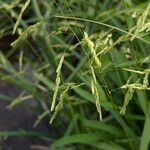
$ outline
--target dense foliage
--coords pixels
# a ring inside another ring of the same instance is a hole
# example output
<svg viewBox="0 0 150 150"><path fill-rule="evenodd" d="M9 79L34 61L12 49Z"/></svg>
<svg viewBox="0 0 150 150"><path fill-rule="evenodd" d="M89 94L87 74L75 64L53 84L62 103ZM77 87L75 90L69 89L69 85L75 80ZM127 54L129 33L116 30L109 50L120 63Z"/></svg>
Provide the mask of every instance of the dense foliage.
<svg viewBox="0 0 150 150"><path fill-rule="evenodd" d="M150 62L150 38L149 34L150 28L150 2L141 0L56 0L25 0L27 1L16 0L10 1L0 0L0 44L0 62L0 81L12 84L22 89L18 97L9 97L9 95L2 95L0 92L0 99L7 102L10 110L19 105L33 109L39 117L33 126L37 126L43 119L51 127L48 134L39 133L38 137L48 137L51 149L79 149L128 150L147 150L150 142L150 97L149 92L150 88L149 84ZM9 132L0 132L0 136L32 135L31 131L24 131L23 133L19 131ZM29 101L34 99L36 105L30 105Z"/></svg>

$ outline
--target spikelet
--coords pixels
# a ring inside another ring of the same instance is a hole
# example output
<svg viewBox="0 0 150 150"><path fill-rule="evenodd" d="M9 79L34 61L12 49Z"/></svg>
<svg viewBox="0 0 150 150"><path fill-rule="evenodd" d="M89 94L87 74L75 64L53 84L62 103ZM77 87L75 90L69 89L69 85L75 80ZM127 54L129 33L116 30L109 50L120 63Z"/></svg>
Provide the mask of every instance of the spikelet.
<svg viewBox="0 0 150 150"><path fill-rule="evenodd" d="M123 53L125 54L126 59L128 59L132 58L132 56L131 49L128 47L129 48L123 47L124 51L123 49Z"/></svg>
<svg viewBox="0 0 150 150"><path fill-rule="evenodd" d="M21 103L22 101L20 97L19 97L15 99L10 103L12 104L10 104L6 107L7 109L12 110L12 108L13 108L17 105Z"/></svg>
<svg viewBox="0 0 150 150"><path fill-rule="evenodd" d="M22 16L24 12L28 6L30 2L30 0L27 0L23 6L17 20L15 24L13 29L13 33L11 34L15 34L17 28L21 20Z"/></svg>
<svg viewBox="0 0 150 150"><path fill-rule="evenodd" d="M59 102L55 108L55 110L53 116L51 118L49 123L52 124L53 121L56 117L59 112L63 107L63 104L66 96L70 87L71 86L67 86L65 90L61 93L60 97L60 101Z"/></svg>
<svg viewBox="0 0 150 150"><path fill-rule="evenodd" d="M149 86L148 88L149 82L148 84L148 79L150 72L150 70L148 69L143 70L145 71L140 71L131 69L123 68L124 70L135 73L139 74L144 75L143 79L143 83L141 85L141 83L127 84L122 86L121 88L129 88L141 90L150 90Z"/></svg>
<svg viewBox="0 0 150 150"><path fill-rule="evenodd" d="M90 52L92 56L91 60L90 61L91 77L91 88L92 94L94 97L96 105L97 110L99 114L100 119L102 122L102 115L101 111L100 100L99 102L100 99L97 87L97 81L96 76L94 70L94 68L98 68L101 67L101 63L98 57L97 58L96 50L94 44L90 39L88 36L88 35L85 31L84 34L84 38L90 50Z"/></svg>
<svg viewBox="0 0 150 150"><path fill-rule="evenodd" d="M68 25L66 26L62 26L56 30L52 31L51 35L56 35L61 34L67 32L70 28L70 26Z"/></svg>
<svg viewBox="0 0 150 150"><path fill-rule="evenodd" d="M149 89L146 85L138 83L136 83L132 84L124 85L120 88L129 88L141 90L150 90L150 87Z"/></svg>
<svg viewBox="0 0 150 150"><path fill-rule="evenodd" d="M10 110L11 110L16 106L25 101L33 98L33 96L32 95L28 95L23 97L21 96L20 96L13 100L6 108Z"/></svg>
<svg viewBox="0 0 150 150"><path fill-rule="evenodd" d="M142 31L145 25L145 22L148 16L150 9L150 2L147 7L138 20L137 25L137 29L138 27L137 31L139 28L139 31Z"/></svg>
<svg viewBox="0 0 150 150"><path fill-rule="evenodd" d="M56 73L60 73L64 59L64 54L63 54L60 60L59 64L57 68Z"/></svg>
<svg viewBox="0 0 150 150"><path fill-rule="evenodd" d="M57 105L55 108L55 111L52 117L53 118L51 118L49 123L52 124L58 113L63 107L63 101L61 100Z"/></svg>
<svg viewBox="0 0 150 150"><path fill-rule="evenodd" d="M95 89L94 86L95 86L93 78L91 80L91 91L94 96Z"/></svg>
<svg viewBox="0 0 150 150"><path fill-rule="evenodd" d="M147 88L149 84L148 81L149 74L150 72L146 72L144 77L143 80L143 85L147 86Z"/></svg>
<svg viewBox="0 0 150 150"><path fill-rule="evenodd" d="M133 88L129 88L125 96L125 98L123 106L120 111L120 113L124 115L126 111L126 108L129 103L129 102L132 98L133 97L134 89Z"/></svg>
<svg viewBox="0 0 150 150"><path fill-rule="evenodd" d="M56 82L55 80L56 85L53 97L52 101L51 110L52 111L53 111L55 107L56 99L57 96L60 83L60 75L62 66L64 59L64 54L63 54L59 62L59 64L56 70L57 75L56 78Z"/></svg>
<svg viewBox="0 0 150 150"><path fill-rule="evenodd" d="M134 91L137 89L138 90L150 90L150 88L148 86L148 78L150 71L147 69L142 72L143 71L140 71L129 69L124 68L124 70L140 74L143 74L141 75L145 74L143 81L143 84L138 83L130 84L129 83L131 78L129 78L126 84L121 87L121 88L126 89L128 89L127 94L126 92L124 103L120 111L121 114L125 114L127 105L128 105L130 100L132 99Z"/></svg>
<svg viewBox="0 0 150 150"><path fill-rule="evenodd" d="M56 84L56 85L53 97L52 101L51 110L52 111L53 111L55 106L56 100L57 95L60 83L60 78L57 74L56 81L55 80Z"/></svg>
<svg viewBox="0 0 150 150"><path fill-rule="evenodd" d="M91 78L91 87L92 95L94 96L97 110L99 114L100 120L101 122L102 120L102 115L100 101L99 93L97 87L97 82L95 72L94 73L94 68L91 66L90 65L92 77Z"/></svg>
<svg viewBox="0 0 150 150"><path fill-rule="evenodd" d="M106 35L108 36L104 39L103 44L103 45L107 45L109 42L112 36L112 34L108 34L110 35Z"/></svg>
<svg viewBox="0 0 150 150"><path fill-rule="evenodd" d="M14 49L15 48L19 47L24 40L28 37L28 35L37 30L41 24L40 22L39 22L35 24L30 26L22 33L21 34L18 39L11 43L11 45Z"/></svg>
<svg viewBox="0 0 150 150"><path fill-rule="evenodd" d="M131 39L131 41L134 40L135 37L141 32L147 29L147 27L149 31L149 21L147 26L146 20L150 11L150 2L147 7L139 18L137 22L136 29ZM132 30L131 31L132 33Z"/></svg>
<svg viewBox="0 0 150 150"><path fill-rule="evenodd" d="M104 39L100 39L102 38L98 39L98 41L96 45L96 49L99 48L100 48L101 51L96 55L99 56L99 55L107 53L113 46L115 46L113 41L112 38L112 34L107 34L109 35L105 35L105 39L103 36Z"/></svg>
<svg viewBox="0 0 150 150"><path fill-rule="evenodd" d="M23 51L20 52L19 63L19 72L22 73L23 71Z"/></svg>
<svg viewBox="0 0 150 150"><path fill-rule="evenodd" d="M135 73L140 74L146 74L144 72L136 70L125 68L122 69L124 70Z"/></svg>
<svg viewBox="0 0 150 150"><path fill-rule="evenodd" d="M132 18L136 18L137 17L137 13L138 12L134 11L131 16Z"/></svg>
<svg viewBox="0 0 150 150"><path fill-rule="evenodd" d="M145 25L146 27L146 32L149 32L150 30L150 22L149 22Z"/></svg>
<svg viewBox="0 0 150 150"><path fill-rule="evenodd" d="M71 89L74 89L79 87L83 85L85 85L85 83L77 84L75 84L71 83L72 86Z"/></svg>
<svg viewBox="0 0 150 150"><path fill-rule="evenodd" d="M93 63L94 67L98 68L101 67L101 63L98 57L97 56L96 51L94 47L94 43L92 42L88 36L88 35L85 31L84 34L84 38L90 50L92 57L91 62Z"/></svg>
<svg viewBox="0 0 150 150"><path fill-rule="evenodd" d="M94 73L94 68L90 65L91 72L93 80L96 85L97 82L95 72Z"/></svg>

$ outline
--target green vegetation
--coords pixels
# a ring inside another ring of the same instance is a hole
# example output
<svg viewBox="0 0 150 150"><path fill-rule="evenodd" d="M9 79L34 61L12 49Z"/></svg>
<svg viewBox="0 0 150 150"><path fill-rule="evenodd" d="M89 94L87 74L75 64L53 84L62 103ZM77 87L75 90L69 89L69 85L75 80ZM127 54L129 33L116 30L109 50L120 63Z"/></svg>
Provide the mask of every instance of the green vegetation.
<svg viewBox="0 0 150 150"><path fill-rule="evenodd" d="M43 137L51 143L48 149L56 149L60 150L73 149L86 150L84 149L101 150L148 150L150 143L150 92L149 80L150 68L150 38L149 34L150 28L150 2L141 0L63 0L29 0L25 1L17 0L10 1L0 0L0 39L10 36L13 39L7 49L0 48L0 81L10 83L23 90L18 97L9 97L9 95L2 95L0 92L0 99L7 102L10 110L19 105L23 107L31 107L38 116L37 120L33 126L37 126L42 120L48 120L48 124L57 132L42 133L38 131L12 131L0 132L0 136L32 136ZM37 105L33 106L25 102L32 99L36 100Z"/></svg>

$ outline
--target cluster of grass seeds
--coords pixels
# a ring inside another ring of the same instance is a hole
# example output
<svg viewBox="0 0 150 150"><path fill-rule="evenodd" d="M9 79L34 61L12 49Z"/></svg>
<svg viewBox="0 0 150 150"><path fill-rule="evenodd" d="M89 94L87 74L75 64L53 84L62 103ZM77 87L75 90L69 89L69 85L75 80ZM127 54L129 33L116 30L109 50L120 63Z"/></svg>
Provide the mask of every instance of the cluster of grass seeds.
<svg viewBox="0 0 150 150"><path fill-rule="evenodd" d="M90 39L88 36L88 35L85 31L84 33L84 37L86 44L87 44L90 51L90 53L91 57L89 61L90 61L90 65L91 77L91 90L93 95L95 99L96 107L100 117L100 120L102 120L102 115L100 102L100 98L99 93L97 88L97 84L98 82L96 78L95 72L95 68L98 69L100 69L101 65L101 63L96 53L96 50L94 44Z"/></svg>
<svg viewBox="0 0 150 150"><path fill-rule="evenodd" d="M131 42L132 41L137 37L140 36L140 33L146 31L147 33L150 29L149 12L150 14L150 4L149 2L146 8L138 19L137 22L136 26L130 29L129 30L130 33L133 34L131 38Z"/></svg>
<svg viewBox="0 0 150 150"><path fill-rule="evenodd" d="M17 20L15 24L13 29L13 33L11 34L15 34L17 28L21 20L22 16L24 12L28 6L30 2L30 0L27 0L23 6Z"/></svg>
<svg viewBox="0 0 150 150"><path fill-rule="evenodd" d="M20 95L20 96L16 98L6 107L7 109L11 110L18 105L24 102L25 101L26 101L33 98L33 96L31 95L23 96L23 94Z"/></svg>
<svg viewBox="0 0 150 150"><path fill-rule="evenodd" d="M149 69L145 69L144 71L140 71L136 70L128 69L125 68L124 70L135 73L140 74L144 76L143 79L143 83L137 83L129 84L129 82L128 84L129 80L128 81L127 84L122 86L121 88L126 89L128 89L127 94L126 92L124 103L122 107L120 112L121 114L125 114L126 108L129 103L130 100L132 99L134 91L137 89L138 90L150 90L150 87L147 86L149 85L148 81L149 83L148 79L150 71Z"/></svg>
<svg viewBox="0 0 150 150"><path fill-rule="evenodd" d="M70 89L74 89L79 87L83 85L84 85L84 83L78 84L77 85L74 83L68 83L64 85L63 85L60 87L62 92L61 93L59 96L59 100L58 104L54 107L53 114L51 118L49 123L52 124L54 120L60 111L61 110L63 109L64 102L67 97L68 97L68 93ZM42 116L45 115L43 116L47 115L46 111L37 121L38 122L34 124L36 124L40 122L40 121L43 117Z"/></svg>
<svg viewBox="0 0 150 150"><path fill-rule="evenodd" d="M112 36L111 34L107 35L107 37L99 43L97 47L101 46L105 47L97 54L96 53L96 57L93 54L93 58L95 57L96 59L94 60L97 60L98 57L97 56L103 54L104 54L110 50L111 50L111 48L118 44L121 44L119 43L127 40L130 39L132 40L140 35L138 34L146 30L147 33L149 30L149 22L148 17L147 19L149 13L150 7L150 2L147 7L140 17L139 18L137 22L137 25L131 29L127 33L122 36L121 36L113 43L111 38ZM142 71L138 71L127 69L125 70L130 71L132 71L131 72L143 74L145 75L143 80L143 84L138 83L130 84L123 85L121 88L128 88L128 90L125 96L124 104L120 112L121 114L125 114L126 108L133 96L135 89L142 90L150 90L150 88L148 86L148 81L149 71L145 70L147 71L140 72ZM89 47L91 50L92 52L94 49L94 43L92 41L88 40L85 41L88 43ZM94 81L92 81L92 86L96 86L94 84ZM96 91L95 89L95 93L93 92L96 97L97 97ZM91 90L94 91L94 88ZM148 20L148 22L145 21ZM131 32L134 31L134 33ZM94 51L96 52L96 50ZM93 74L92 75L93 77Z"/></svg>
<svg viewBox="0 0 150 150"><path fill-rule="evenodd" d="M102 114L101 109L100 98L99 93L97 87L97 82L98 82L96 78L95 71L94 73L94 68L91 66L90 65L91 71L91 90L93 95L95 99L96 107L99 114L100 119L102 122Z"/></svg>
<svg viewBox="0 0 150 150"><path fill-rule="evenodd" d="M130 100L132 99L134 91L136 91L131 87L129 87L127 93L126 92L124 103L120 111L121 114L125 114L127 105L128 105Z"/></svg>
<svg viewBox="0 0 150 150"><path fill-rule="evenodd" d="M91 63L94 67L98 68L101 67L101 63L98 57L97 56L96 51L94 45L94 44L90 39L88 36L88 35L85 31L84 33L84 37L85 41L87 44L90 50L90 53L92 57L91 59Z"/></svg>
<svg viewBox="0 0 150 150"><path fill-rule="evenodd" d="M70 27L69 25L65 25L67 26L62 26L57 29L58 30L52 31L51 35L53 36L54 35L58 35L64 33L68 31Z"/></svg>
<svg viewBox="0 0 150 150"><path fill-rule="evenodd" d="M68 85L60 95L60 99L59 102L54 109L54 113L50 120L50 125L56 117L59 112L63 107L64 101L67 95L68 91L70 87Z"/></svg>
<svg viewBox="0 0 150 150"><path fill-rule="evenodd" d="M61 74L61 70L64 59L64 54L63 54L59 62L56 72L57 76L56 74L56 82L55 80L56 85L53 97L51 106L51 110L52 112L55 108L56 100L58 92L61 79L60 78Z"/></svg>
<svg viewBox="0 0 150 150"><path fill-rule="evenodd" d="M144 31L148 32L150 29L150 18L149 20L148 16L150 12L150 4L149 2L147 7L139 18L137 22L137 24L135 28L135 30L133 34L133 38L132 36L131 40L135 39L135 37L137 37L139 33L140 33Z"/></svg>
<svg viewBox="0 0 150 150"><path fill-rule="evenodd" d="M150 73L150 69L148 69L144 71L145 73L145 75L143 79L143 85L144 85L148 87L149 83L148 78Z"/></svg>
<svg viewBox="0 0 150 150"><path fill-rule="evenodd" d="M12 43L11 44L12 47L14 48L18 48L22 43L23 42L26 40L30 33L31 34L33 32L38 30L41 24L40 22L39 22L35 24L30 26L24 31L23 31L17 40L16 40Z"/></svg>
<svg viewBox="0 0 150 150"><path fill-rule="evenodd" d="M99 38L98 40L98 44L95 46L97 47L96 50L97 48L101 50L97 55L105 54L108 50L112 48L113 45L114 47L113 43L112 36L111 32L110 34L105 34L107 35L103 38Z"/></svg>

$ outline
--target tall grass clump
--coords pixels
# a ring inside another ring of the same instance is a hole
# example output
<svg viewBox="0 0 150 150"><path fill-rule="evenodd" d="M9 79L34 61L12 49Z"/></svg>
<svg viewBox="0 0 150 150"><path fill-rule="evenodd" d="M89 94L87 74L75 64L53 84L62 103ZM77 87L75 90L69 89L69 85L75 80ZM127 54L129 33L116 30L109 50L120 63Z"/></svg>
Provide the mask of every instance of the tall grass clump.
<svg viewBox="0 0 150 150"><path fill-rule="evenodd" d="M150 149L150 93L149 95L150 87L149 81L150 73L150 38L149 34L150 30L150 1L136 0L133 1L129 0L105 0L107 1L89 0L73 0L55 1L47 0L43 1L37 0L30 0L22 1L17 0L13 1L0 1L0 18L1 22L0 29L0 81L14 85L17 88L21 89L21 93L16 97L0 94L1 101L5 101L9 110L17 106L32 108L37 117L33 127L37 127L40 122L45 121L46 126L51 127L48 134L29 131L12 131L0 132L0 137L19 136L35 136L35 134L49 142L49 147L46 146L47 149L79 149L83 150L88 149L99 150L146 150ZM13 38L5 46L1 43L8 37ZM36 105L30 107L30 103L26 105L31 99L35 101Z"/></svg>

